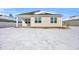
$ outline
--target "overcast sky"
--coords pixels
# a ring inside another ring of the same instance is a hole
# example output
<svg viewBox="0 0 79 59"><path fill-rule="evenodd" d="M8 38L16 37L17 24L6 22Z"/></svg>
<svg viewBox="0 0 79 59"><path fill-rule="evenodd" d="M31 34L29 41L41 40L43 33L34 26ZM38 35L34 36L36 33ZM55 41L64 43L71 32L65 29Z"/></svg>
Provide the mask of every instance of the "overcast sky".
<svg viewBox="0 0 79 59"><path fill-rule="evenodd" d="M63 18L68 18L70 16L79 15L79 8L0 8L0 14L8 15L11 14L15 15L20 13L33 11L39 10L46 11L54 13L58 13L63 15Z"/></svg>

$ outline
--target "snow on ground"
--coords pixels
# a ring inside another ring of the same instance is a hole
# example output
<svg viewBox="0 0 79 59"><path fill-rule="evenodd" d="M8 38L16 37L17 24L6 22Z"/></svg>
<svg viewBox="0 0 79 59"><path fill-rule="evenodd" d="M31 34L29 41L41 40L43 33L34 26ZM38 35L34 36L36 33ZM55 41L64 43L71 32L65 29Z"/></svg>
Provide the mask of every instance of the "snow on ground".
<svg viewBox="0 0 79 59"><path fill-rule="evenodd" d="M79 48L79 27L72 27L69 29L45 29L31 28L0 28L0 49L3 50L19 50L17 49L22 50L27 50L25 49L30 50L28 49L33 50L35 49L36 51L38 48L38 50L42 49L47 50L78 50Z"/></svg>

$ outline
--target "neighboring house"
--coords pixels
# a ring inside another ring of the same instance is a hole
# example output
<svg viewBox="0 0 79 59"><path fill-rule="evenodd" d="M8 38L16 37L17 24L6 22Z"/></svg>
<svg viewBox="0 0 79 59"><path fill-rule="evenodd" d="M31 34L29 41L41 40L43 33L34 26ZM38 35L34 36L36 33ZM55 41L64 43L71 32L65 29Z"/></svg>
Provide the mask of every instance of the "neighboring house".
<svg viewBox="0 0 79 59"><path fill-rule="evenodd" d="M49 13L51 12L42 11L38 10L38 11L29 12L25 13L23 13L16 15L18 17L17 24L18 24L18 20L21 20L22 22L22 27L62 27L62 23L61 19L62 15L61 14ZM17 26L18 26L19 25L17 25Z"/></svg>
<svg viewBox="0 0 79 59"><path fill-rule="evenodd" d="M63 22L64 25L73 26L79 26L79 16L71 16L71 17L64 21Z"/></svg>
<svg viewBox="0 0 79 59"><path fill-rule="evenodd" d="M4 15L0 15L0 28L11 27L16 27L16 22L14 18Z"/></svg>
<svg viewBox="0 0 79 59"><path fill-rule="evenodd" d="M16 22L14 19L14 18L4 15L0 15L0 22Z"/></svg>

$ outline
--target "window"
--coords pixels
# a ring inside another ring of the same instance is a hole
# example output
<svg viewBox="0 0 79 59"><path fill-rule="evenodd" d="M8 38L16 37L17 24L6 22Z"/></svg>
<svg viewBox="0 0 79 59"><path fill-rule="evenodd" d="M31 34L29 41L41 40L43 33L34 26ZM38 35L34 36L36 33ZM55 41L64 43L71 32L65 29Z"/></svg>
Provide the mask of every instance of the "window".
<svg viewBox="0 0 79 59"><path fill-rule="evenodd" d="M25 23L27 23L27 19L25 19Z"/></svg>
<svg viewBox="0 0 79 59"><path fill-rule="evenodd" d="M26 18L28 19L25 19L25 23L28 23L26 24L30 23L30 19Z"/></svg>
<svg viewBox="0 0 79 59"><path fill-rule="evenodd" d="M57 18L55 17L51 17L51 23L57 23Z"/></svg>
<svg viewBox="0 0 79 59"><path fill-rule="evenodd" d="M37 21L37 17L35 17L35 23L39 22Z"/></svg>
<svg viewBox="0 0 79 59"><path fill-rule="evenodd" d="M53 21L53 17L51 17L51 23L55 23Z"/></svg>
<svg viewBox="0 0 79 59"><path fill-rule="evenodd" d="M28 19L28 23L30 23L30 19Z"/></svg>
<svg viewBox="0 0 79 59"><path fill-rule="evenodd" d="M57 22L57 18L55 16L54 21L56 24Z"/></svg>
<svg viewBox="0 0 79 59"><path fill-rule="evenodd" d="M35 17L35 23L41 23L41 17Z"/></svg>

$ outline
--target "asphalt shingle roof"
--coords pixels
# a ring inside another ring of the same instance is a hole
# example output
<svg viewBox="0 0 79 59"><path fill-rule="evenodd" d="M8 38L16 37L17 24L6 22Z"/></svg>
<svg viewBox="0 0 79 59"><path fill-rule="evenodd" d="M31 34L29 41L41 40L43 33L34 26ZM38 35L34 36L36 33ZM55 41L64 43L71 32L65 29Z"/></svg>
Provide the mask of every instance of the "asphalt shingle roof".
<svg viewBox="0 0 79 59"><path fill-rule="evenodd" d="M35 11L29 12L18 14L19 15L60 15L62 14L58 14L46 12L42 12L39 10Z"/></svg>

